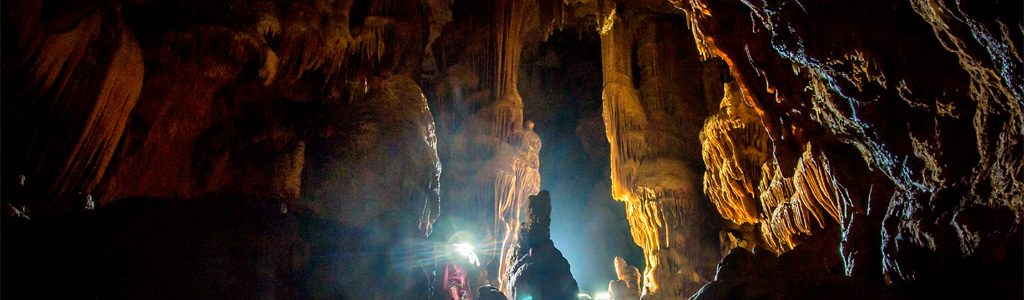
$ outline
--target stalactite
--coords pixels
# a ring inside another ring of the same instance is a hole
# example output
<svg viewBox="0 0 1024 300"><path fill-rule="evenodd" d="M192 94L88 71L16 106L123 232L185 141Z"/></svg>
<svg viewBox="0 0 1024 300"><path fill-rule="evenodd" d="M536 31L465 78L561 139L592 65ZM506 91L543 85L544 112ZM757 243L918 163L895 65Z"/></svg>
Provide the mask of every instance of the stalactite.
<svg viewBox="0 0 1024 300"><path fill-rule="evenodd" d="M699 53L703 59L708 59L717 56L714 51L712 40L704 34L703 30L699 24L701 18L711 18L711 13L704 1L706 0L669 0L674 6L682 10L686 17L687 27L690 29ZM687 1L687 5L683 6L683 1Z"/></svg>
<svg viewBox="0 0 1024 300"><path fill-rule="evenodd" d="M266 2L257 2L252 4L251 10L252 10L256 20L254 26L258 34L264 39L269 40L276 38L281 34L282 28L279 11L274 3L268 1Z"/></svg>
<svg viewBox="0 0 1024 300"><path fill-rule="evenodd" d="M779 172L777 164L765 164L759 189L761 205L767 218L761 226L762 237L770 249L779 253L791 250L796 244L793 239L796 235L812 235L815 229L824 227L828 223L841 221L841 210L848 202L843 193L844 188L837 183L830 170L831 166L825 157L808 145L806 150L802 155L792 178L786 178Z"/></svg>
<svg viewBox="0 0 1024 300"><path fill-rule="evenodd" d="M280 63L279 59L274 51L270 49L266 49L264 53L264 63L262 64L258 74L259 78L263 80L263 85L268 85L272 83L276 77Z"/></svg>
<svg viewBox="0 0 1024 300"><path fill-rule="evenodd" d="M311 70L318 66L323 56L324 38L320 24L320 14L311 4L303 2L293 2L288 5L287 13L284 18L281 44L277 52L283 65L285 80L290 83L297 81L306 70Z"/></svg>
<svg viewBox="0 0 1024 300"><path fill-rule="evenodd" d="M253 27L264 44L271 45L269 41L280 35L282 40L263 55L266 61L261 69L261 76L269 85L277 76L289 82L297 81L306 71L320 70L329 78L343 79L352 75L366 76L365 71L377 69L389 70L398 67L399 59L414 50L401 45L422 40L412 28L416 23L392 15L398 8L393 2L374 2L360 24L350 24L351 1L324 2L316 1L289 2L287 10L278 13L273 6L255 4L256 18ZM278 15L283 15L283 22L278 20Z"/></svg>
<svg viewBox="0 0 1024 300"><path fill-rule="evenodd" d="M703 67L694 54L680 59L679 55L693 50L669 34L680 28L671 18L656 15L624 20L635 15L614 15L614 5L608 5L604 11L610 19L602 21L608 28L602 28L603 119L610 148L611 193L615 199L625 203L626 212L634 242L643 249L646 263L643 286L645 294L660 294L664 297L682 297L694 291L709 278L714 267L704 262L715 251L705 243L705 205L694 175L700 168L701 161L693 159L701 152L695 144L700 120L704 118L705 111L698 84L677 84L689 79L678 73L695 73ZM640 73L633 73L638 66Z"/></svg>
<svg viewBox="0 0 1024 300"><path fill-rule="evenodd" d="M492 92L493 97L497 102L495 112L497 121L493 130L497 137L511 142L512 135L522 124L522 100L517 87L518 72L526 27L527 15L531 6L532 2L523 0L504 0L495 3L493 34L493 53L491 53L494 62Z"/></svg>

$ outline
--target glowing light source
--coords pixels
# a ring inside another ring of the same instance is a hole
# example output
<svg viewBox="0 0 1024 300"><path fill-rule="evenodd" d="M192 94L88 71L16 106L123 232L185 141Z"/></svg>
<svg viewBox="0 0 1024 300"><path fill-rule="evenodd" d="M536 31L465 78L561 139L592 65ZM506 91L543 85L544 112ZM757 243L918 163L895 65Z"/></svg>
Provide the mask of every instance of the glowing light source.
<svg viewBox="0 0 1024 300"><path fill-rule="evenodd" d="M456 253L468 259L470 263L475 264L473 265L479 266L480 262L478 257L475 252L474 248L471 244L463 242L452 244Z"/></svg>
<svg viewBox="0 0 1024 300"><path fill-rule="evenodd" d="M611 299L611 295L607 292L600 292L595 294L595 300L609 300Z"/></svg>

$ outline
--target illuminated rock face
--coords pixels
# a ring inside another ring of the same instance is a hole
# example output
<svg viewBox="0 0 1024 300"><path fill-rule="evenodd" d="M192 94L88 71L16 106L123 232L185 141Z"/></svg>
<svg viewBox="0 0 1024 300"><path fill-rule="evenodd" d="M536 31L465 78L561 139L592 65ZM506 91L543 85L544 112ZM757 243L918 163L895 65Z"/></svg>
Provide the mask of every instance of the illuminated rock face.
<svg viewBox="0 0 1024 300"><path fill-rule="evenodd" d="M701 138L705 163L708 167L705 174L704 183L705 192L724 218L737 224L753 224L759 226L761 244L777 253L788 251L795 246L794 240L797 235L811 235L813 231L840 220L840 209L845 209L849 201L831 173L831 166L823 155L808 144L790 177L784 176L770 151L768 138L753 110L744 103L744 96L734 81L724 85L725 92L718 113L707 119Z"/></svg>
<svg viewBox="0 0 1024 300"><path fill-rule="evenodd" d="M966 293L961 287L987 287L1007 294L1012 286L1006 278L1021 278L1021 271L1003 266L1020 261L1024 185L1020 180L1024 149L1024 95L1021 91L1021 31L1007 29L1021 26L1020 3L964 3L949 1L873 1L853 3L811 3L804 1L672 1L684 11L704 57L720 57L727 63L745 103L755 114L767 137L743 127L759 124L750 117L735 117L721 111L705 124L705 190L722 215L735 223L759 223L762 245L780 253L802 243L792 237L839 240L844 274L879 282L884 279L900 286L939 285L947 292ZM823 235L814 233L836 223L842 235ZM940 293L922 288L922 293Z"/></svg>
<svg viewBox="0 0 1024 300"><path fill-rule="evenodd" d="M480 244L494 245L493 251L486 251L482 261L489 273L486 280L508 294L509 290L502 274L506 274L510 249L517 241L528 197L540 191L539 154L542 144L540 138L533 130L533 123L523 119L523 100L518 87L520 59L524 45L540 42L554 24L544 25L530 22L542 18L550 23L557 17L548 10L557 8L561 5L545 1L514 1L480 2L467 1L455 3L452 9L460 21L443 31L434 46L439 72L433 92L436 96L434 104L438 112L438 134L441 146L439 150L446 169L443 178L445 206L441 223L448 225L441 234L450 235L462 230L475 235Z"/></svg>
<svg viewBox="0 0 1024 300"><path fill-rule="evenodd" d="M608 291L612 299L619 300L631 300L640 299L641 291L641 278L640 273L636 267L628 265L622 257L615 257L614 263L617 279L609 283L609 287Z"/></svg>
<svg viewBox="0 0 1024 300"><path fill-rule="evenodd" d="M608 141L611 146L611 176L613 197L625 203L627 216L635 242L644 249L646 265L643 278L644 293L667 298L685 297L711 279L714 261L719 258L717 243L717 219L700 189L699 177L703 170L698 135L700 123L707 115L700 85L703 67L687 37L673 33L684 28L677 16L625 10L606 12L611 18L602 35L604 119Z"/></svg>

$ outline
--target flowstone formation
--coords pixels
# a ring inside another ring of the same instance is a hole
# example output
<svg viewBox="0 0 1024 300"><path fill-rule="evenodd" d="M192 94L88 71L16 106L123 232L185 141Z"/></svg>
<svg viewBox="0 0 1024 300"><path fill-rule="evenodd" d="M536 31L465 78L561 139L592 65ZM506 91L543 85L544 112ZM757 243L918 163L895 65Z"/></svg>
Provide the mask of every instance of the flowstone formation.
<svg viewBox="0 0 1024 300"><path fill-rule="evenodd" d="M810 235L815 231L840 220L841 208L845 208L849 201L831 173L831 166L827 158L809 143L805 146L807 150L800 156L792 175L788 177L783 175L776 160L770 154L768 138L752 108L743 103L745 98L734 80L725 84L723 96L718 113L708 118L700 136L705 163L708 167L704 179L705 191L722 216L740 228L745 225L755 225L759 228L757 241L777 254L793 249L797 235ZM722 240L726 252L739 244L739 240L746 238L742 234Z"/></svg>
<svg viewBox="0 0 1024 300"><path fill-rule="evenodd" d="M649 11L644 8L624 4L605 11L601 30L604 84L603 97L603 114L607 137L611 147L611 180L613 197L624 203L634 241L643 248L646 262L643 278L644 294L656 294L666 298L684 297L693 293L713 276L714 263L720 256L717 243L718 221L700 188L699 177L704 168L700 155L698 135L701 121L707 116L700 78L703 67L687 37L675 33L685 28L677 15Z"/></svg>
<svg viewBox="0 0 1024 300"><path fill-rule="evenodd" d="M446 170L443 177L444 197L448 203L444 208L442 224L447 225L440 234L445 236L471 227L481 244L494 245L494 251L488 251L481 257L488 275L475 284L491 283L508 294L508 287L501 274L506 274L508 251L517 241L528 197L540 191L539 156L542 141L533 130L534 123L523 119L523 100L518 88L520 60L525 45L538 43L548 35L562 15L560 1L458 1L452 4L452 13L457 20L443 30L434 45L432 60L438 69L432 94L436 96L433 105L437 110L441 160L445 163Z"/></svg>
<svg viewBox="0 0 1024 300"><path fill-rule="evenodd" d="M525 220L520 228L518 241L509 251L507 279L509 295L512 299L575 299L579 291L577 283L570 272L568 263L559 250L555 248L553 242L550 238L551 210L551 202L550 195L546 190L542 190L539 194L530 196L525 213Z"/></svg>

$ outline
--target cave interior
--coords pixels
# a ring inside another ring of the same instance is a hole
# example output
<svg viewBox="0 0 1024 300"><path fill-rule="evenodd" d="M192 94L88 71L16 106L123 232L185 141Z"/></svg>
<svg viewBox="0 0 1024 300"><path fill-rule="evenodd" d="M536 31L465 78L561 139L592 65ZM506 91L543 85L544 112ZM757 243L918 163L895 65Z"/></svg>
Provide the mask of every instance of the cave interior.
<svg viewBox="0 0 1024 300"><path fill-rule="evenodd" d="M1024 1L894 0L403 0L12 0L2 2L2 106L0 296L6 299L507 299L517 300L568 299L1024 299Z"/></svg>

